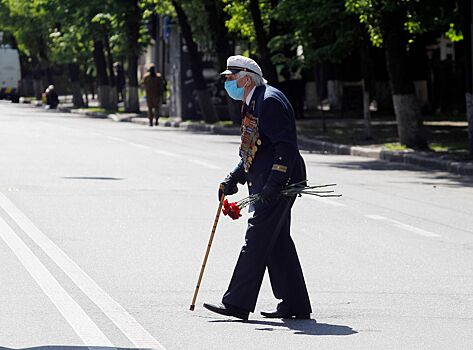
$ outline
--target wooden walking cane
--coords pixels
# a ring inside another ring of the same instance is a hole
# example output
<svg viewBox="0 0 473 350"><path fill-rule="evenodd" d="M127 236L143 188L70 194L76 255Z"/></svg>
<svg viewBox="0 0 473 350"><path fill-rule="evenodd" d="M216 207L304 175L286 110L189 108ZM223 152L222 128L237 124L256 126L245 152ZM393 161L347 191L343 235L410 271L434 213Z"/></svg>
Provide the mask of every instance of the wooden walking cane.
<svg viewBox="0 0 473 350"><path fill-rule="evenodd" d="M192 301L190 308L191 311L194 311L195 307L195 304L203 275L206 264L212 243L215 233L218 222L225 197L225 196L224 192L222 194L213 226L207 247L203 262L201 268L197 283ZM220 184L220 188L223 192L225 186L221 185Z"/></svg>

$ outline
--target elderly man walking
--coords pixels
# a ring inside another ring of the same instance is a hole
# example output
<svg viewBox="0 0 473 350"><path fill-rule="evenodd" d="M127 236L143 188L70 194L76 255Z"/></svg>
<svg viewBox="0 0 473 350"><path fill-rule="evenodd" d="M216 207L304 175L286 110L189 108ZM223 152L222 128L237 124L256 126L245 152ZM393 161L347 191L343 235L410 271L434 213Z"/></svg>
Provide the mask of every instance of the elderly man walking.
<svg viewBox="0 0 473 350"><path fill-rule="evenodd" d="M296 197L281 197L280 191L283 187L306 180L305 164L298 150L296 130L293 110L285 95L273 87L267 85L259 65L252 59L241 56L230 56L227 61L227 70L221 73L226 77L225 88L230 97L236 100L242 100L242 117L240 154L241 160L238 165L222 182L219 191L219 200L222 194L231 195L238 191L238 184L248 184L249 194L260 194L261 199L249 207L252 215L249 219L244 243L229 286L220 303L214 304L204 303L204 307L213 312L242 319L248 319L250 312L254 312L258 294L267 267L274 296L281 300L274 311L260 312L266 318L286 318L309 319L312 311L302 271L295 247L290 234L291 209Z"/></svg>

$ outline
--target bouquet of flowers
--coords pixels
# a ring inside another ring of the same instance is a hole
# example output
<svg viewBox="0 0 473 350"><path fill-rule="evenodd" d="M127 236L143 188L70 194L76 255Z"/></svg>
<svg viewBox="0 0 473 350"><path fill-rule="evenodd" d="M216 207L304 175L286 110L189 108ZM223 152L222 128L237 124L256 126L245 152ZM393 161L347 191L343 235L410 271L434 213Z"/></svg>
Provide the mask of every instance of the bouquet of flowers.
<svg viewBox="0 0 473 350"><path fill-rule="evenodd" d="M234 220L235 220L242 216L240 212L241 212L241 207L239 207L237 202L235 202L229 203L227 199L225 199L223 205L222 211L224 215L227 215Z"/></svg>
<svg viewBox="0 0 473 350"><path fill-rule="evenodd" d="M335 184L313 185L308 185L306 180L289 185L283 188L280 192L282 196L290 197L295 195L300 196L304 194L320 197L341 197L341 194L335 194L333 190L327 188L337 185ZM225 198L222 211L224 215L229 215L234 221L243 215L241 215L241 209L242 209L260 200L260 194L253 194L237 202L230 203Z"/></svg>

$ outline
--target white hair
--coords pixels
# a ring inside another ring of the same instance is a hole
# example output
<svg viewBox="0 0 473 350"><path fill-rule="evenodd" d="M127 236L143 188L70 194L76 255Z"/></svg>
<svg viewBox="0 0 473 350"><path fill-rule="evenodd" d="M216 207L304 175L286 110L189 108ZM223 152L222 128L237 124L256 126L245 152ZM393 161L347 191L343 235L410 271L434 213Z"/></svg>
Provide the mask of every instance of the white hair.
<svg viewBox="0 0 473 350"><path fill-rule="evenodd" d="M241 71L237 73L237 79L239 79L245 76L245 75L250 77L250 78L255 84L257 86L265 85L267 82L267 80L263 78L263 77L255 73L245 71Z"/></svg>

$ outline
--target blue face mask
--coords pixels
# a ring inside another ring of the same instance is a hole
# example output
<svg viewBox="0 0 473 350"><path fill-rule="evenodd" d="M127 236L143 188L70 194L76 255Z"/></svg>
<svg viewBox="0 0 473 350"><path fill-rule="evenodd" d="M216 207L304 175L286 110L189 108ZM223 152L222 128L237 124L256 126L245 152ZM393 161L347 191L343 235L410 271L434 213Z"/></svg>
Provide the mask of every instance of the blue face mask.
<svg viewBox="0 0 473 350"><path fill-rule="evenodd" d="M244 89L243 87L239 88L237 85L237 80L232 80L228 81L225 81L224 87L230 97L235 100L243 100L244 93Z"/></svg>

